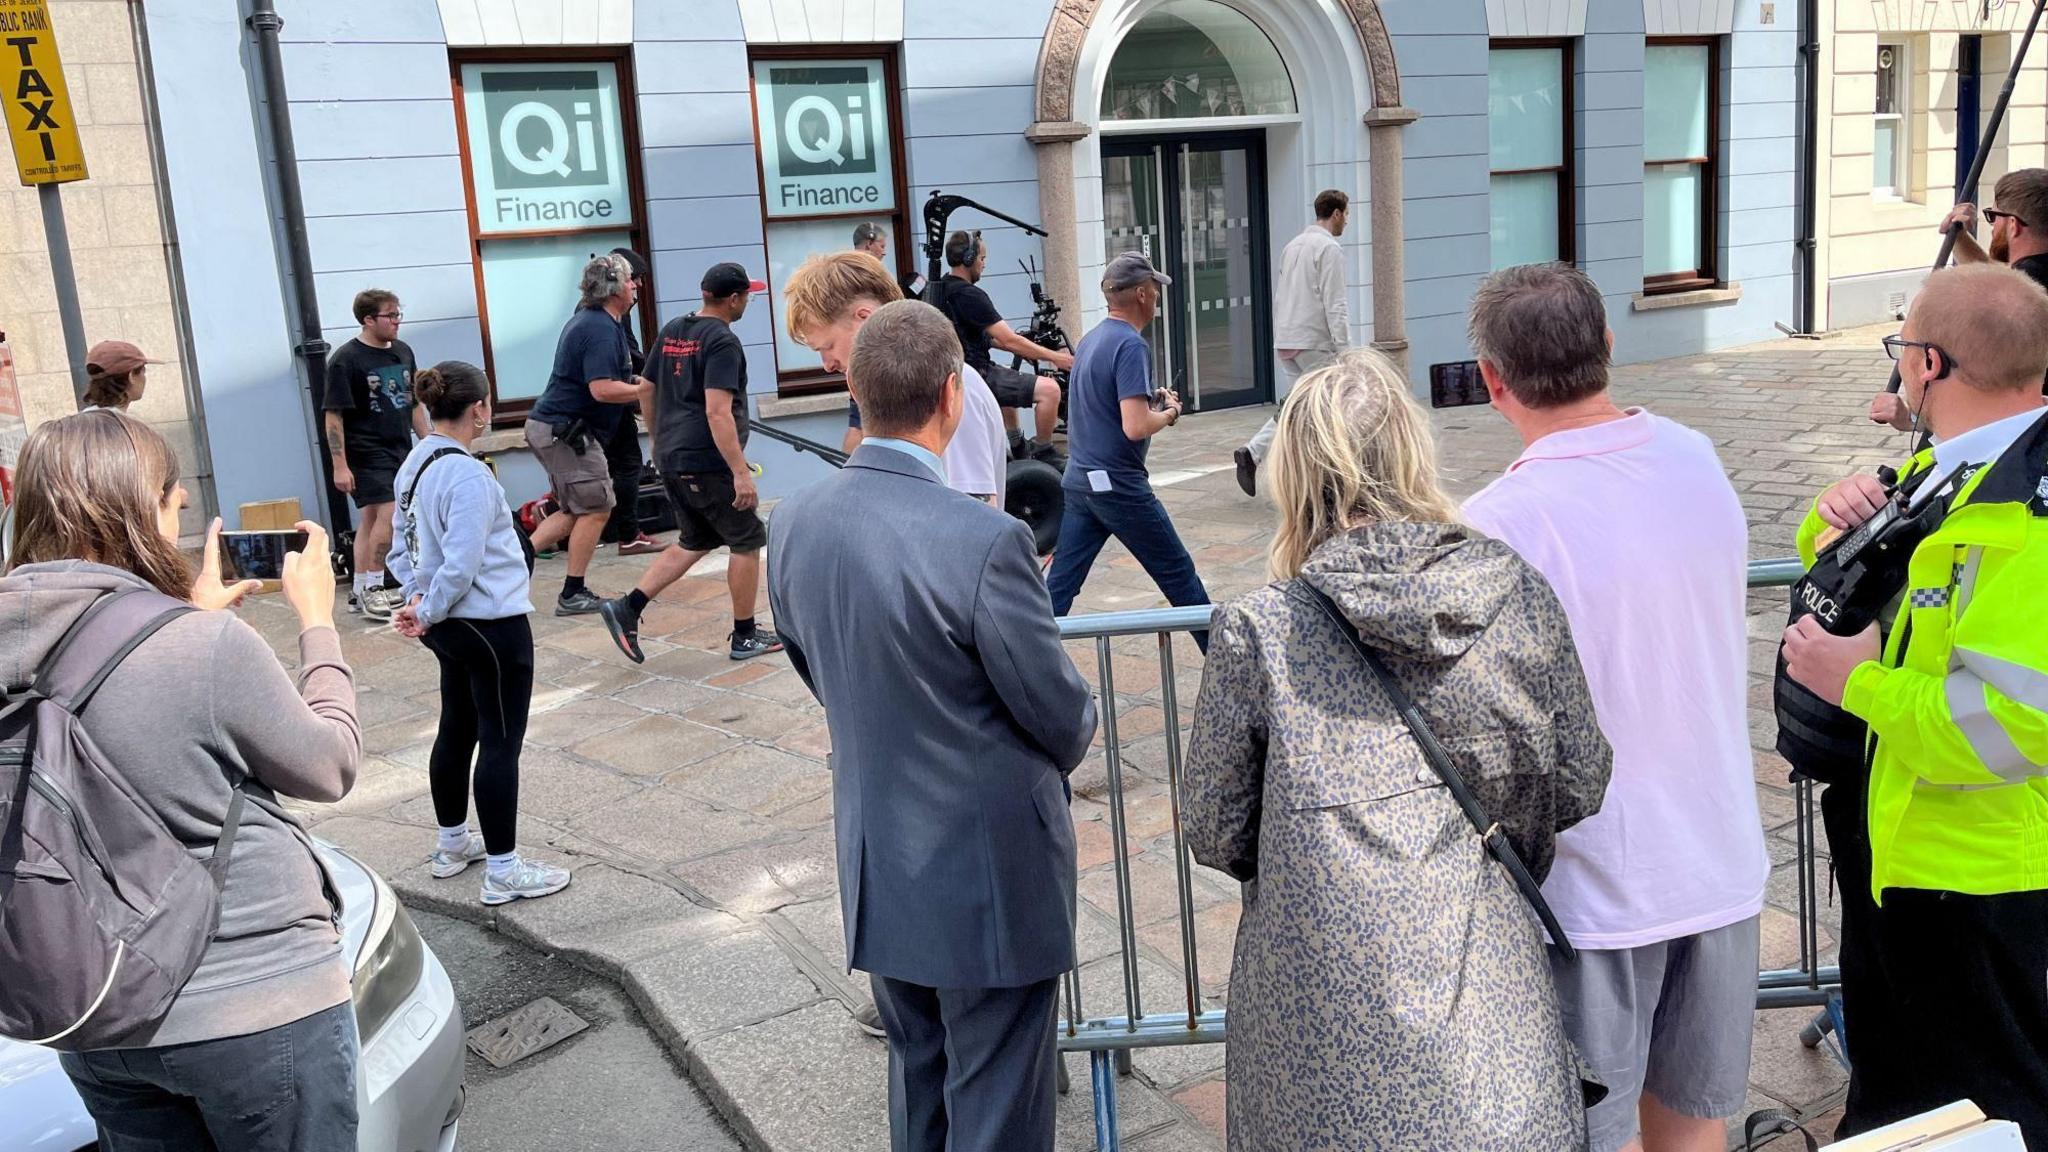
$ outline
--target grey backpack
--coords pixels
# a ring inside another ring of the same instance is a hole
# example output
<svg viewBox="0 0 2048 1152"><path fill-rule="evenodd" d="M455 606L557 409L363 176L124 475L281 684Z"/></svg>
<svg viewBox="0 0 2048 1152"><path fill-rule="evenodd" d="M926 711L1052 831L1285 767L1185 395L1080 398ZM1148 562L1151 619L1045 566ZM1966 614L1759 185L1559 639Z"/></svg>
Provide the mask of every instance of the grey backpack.
<svg viewBox="0 0 2048 1152"><path fill-rule="evenodd" d="M0 1035L73 1052L115 1046L162 1016L199 963L217 928L219 893L245 803L238 785L212 858L202 865L90 739L78 719L112 671L155 632L193 607L154 591L134 590L101 596L67 631L24 691L6 693L0 712L0 974Z"/></svg>

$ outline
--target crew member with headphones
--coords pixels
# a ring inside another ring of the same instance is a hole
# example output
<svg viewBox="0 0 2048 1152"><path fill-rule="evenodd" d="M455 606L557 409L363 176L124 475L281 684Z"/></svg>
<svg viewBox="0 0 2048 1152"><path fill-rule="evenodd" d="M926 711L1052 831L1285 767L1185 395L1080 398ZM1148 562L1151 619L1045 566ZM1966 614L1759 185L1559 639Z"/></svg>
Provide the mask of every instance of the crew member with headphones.
<svg viewBox="0 0 2048 1152"><path fill-rule="evenodd" d="M944 249L949 270L939 283L935 304L953 323L963 348L965 362L986 381L1002 409L1013 458L1037 458L1062 468L1066 461L1051 445L1057 424L1061 388L1052 378L996 366L991 358L994 347L1030 360L1049 363L1058 369L1071 370L1074 360L1071 352L1048 349L1018 333L1004 320L979 282L984 273L989 252L978 232L956 231L948 237ZM1016 409L1034 409L1036 438L1027 441L1018 427Z"/></svg>
<svg viewBox="0 0 2048 1152"><path fill-rule="evenodd" d="M603 600L585 586L585 577L616 498L603 446L628 405L640 403L650 387L635 371L631 344L622 320L638 299L639 282L626 258L613 252L591 258L581 273L578 309L561 331L548 384L530 412L524 430L527 443L547 475L560 509L535 528L530 539L538 551L550 551L567 539L567 576L554 608L557 616L595 614Z"/></svg>
<svg viewBox="0 0 2048 1152"><path fill-rule="evenodd" d="M2040 384L2048 367L2048 294L2020 272L1989 263L1940 270L1927 279L1900 334L1884 342L1898 362L1912 428L1926 427L1935 444L1900 466L1893 487L1869 475L1854 475L1823 492L1798 534L1802 559L1822 572L1838 550L1910 549L1893 612L1849 636L1832 635L1814 614L1798 620L1784 635L1785 676L1868 725L1865 760L1826 790L1822 803L1843 901L1840 958L1851 1081L1841 1135L1855 1134L1967 1097L1992 1116L2017 1122L2030 1147L2048 1148L2048 610L2048 427ZM1916 544L1889 526L1916 523L1925 534Z"/></svg>

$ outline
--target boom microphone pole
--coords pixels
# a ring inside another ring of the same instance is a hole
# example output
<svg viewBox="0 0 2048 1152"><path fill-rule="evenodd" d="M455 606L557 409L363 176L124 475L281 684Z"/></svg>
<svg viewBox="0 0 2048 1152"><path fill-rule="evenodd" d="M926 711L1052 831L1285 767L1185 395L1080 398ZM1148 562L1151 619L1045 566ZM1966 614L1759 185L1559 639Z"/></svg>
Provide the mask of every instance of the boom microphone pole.
<svg viewBox="0 0 2048 1152"><path fill-rule="evenodd" d="M964 196L945 194L935 189L924 204L923 215L926 238L923 246L928 266L925 293L926 301L936 303L938 296L938 286L944 272L942 263L948 219L959 208L971 208L1019 228L1028 234L1046 238L1049 234L1045 230Z"/></svg>
<svg viewBox="0 0 2048 1152"><path fill-rule="evenodd" d="M1957 197L1957 203L1976 203L1978 184L1992 144L2001 125L2032 39L2048 5L2048 0L2036 0L2022 39L2014 54L1998 99L1980 139L1973 159ZM1938 271L1947 266L1963 226L1959 221L1946 228L1943 242L1931 271ZM1898 365L1894 363L1886 391L1897 394L1902 382ZM1927 435L1923 430L1918 451L1926 445Z"/></svg>

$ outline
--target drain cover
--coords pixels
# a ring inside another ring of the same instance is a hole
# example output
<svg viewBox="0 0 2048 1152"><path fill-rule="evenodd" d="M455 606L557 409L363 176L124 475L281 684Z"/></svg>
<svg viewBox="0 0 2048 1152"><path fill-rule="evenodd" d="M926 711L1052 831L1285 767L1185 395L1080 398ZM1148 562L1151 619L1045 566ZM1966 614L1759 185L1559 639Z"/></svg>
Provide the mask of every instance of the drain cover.
<svg viewBox="0 0 2048 1152"><path fill-rule="evenodd" d="M467 1047L496 1068L503 1068L534 1054L587 1028L588 1024L551 997L542 997L504 1016L473 1029L467 1035Z"/></svg>

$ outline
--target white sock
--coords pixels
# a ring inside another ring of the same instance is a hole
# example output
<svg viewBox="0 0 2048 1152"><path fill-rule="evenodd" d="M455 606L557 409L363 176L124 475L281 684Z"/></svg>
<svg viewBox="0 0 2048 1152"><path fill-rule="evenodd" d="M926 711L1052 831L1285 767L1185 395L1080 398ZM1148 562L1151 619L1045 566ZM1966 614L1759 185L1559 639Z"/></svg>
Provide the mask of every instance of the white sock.
<svg viewBox="0 0 2048 1152"><path fill-rule="evenodd" d="M487 869L490 876L501 880L509 877L520 861L519 853L515 851L502 854L488 854L487 859Z"/></svg>
<svg viewBox="0 0 2048 1152"><path fill-rule="evenodd" d="M365 574L359 571L354 576L352 582L352 593L359 597L366 587L365 580Z"/></svg>
<svg viewBox="0 0 2048 1152"><path fill-rule="evenodd" d="M439 850L451 854L461 853L467 850L469 843L470 831L464 824L452 827L443 827L439 829Z"/></svg>
<svg viewBox="0 0 2048 1152"><path fill-rule="evenodd" d="M362 574L364 591L383 589L385 582L384 573L380 571L369 571Z"/></svg>

